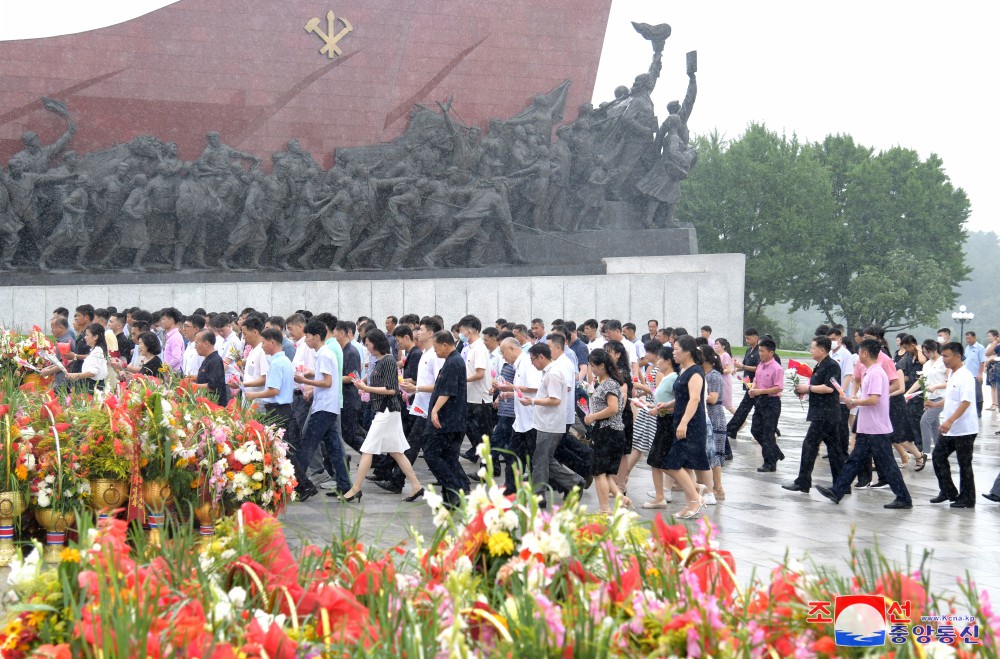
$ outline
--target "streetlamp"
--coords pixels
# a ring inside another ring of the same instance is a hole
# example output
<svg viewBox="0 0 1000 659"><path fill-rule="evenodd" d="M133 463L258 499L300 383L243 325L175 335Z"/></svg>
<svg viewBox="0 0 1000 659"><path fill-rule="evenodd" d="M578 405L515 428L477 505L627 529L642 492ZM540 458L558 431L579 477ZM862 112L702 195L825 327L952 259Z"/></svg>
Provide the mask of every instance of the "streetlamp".
<svg viewBox="0 0 1000 659"><path fill-rule="evenodd" d="M952 318L960 324L960 334L959 341L964 337L964 327L967 322L971 322L976 317L974 313L967 311L967 307L964 305L960 305L958 311L952 313Z"/></svg>

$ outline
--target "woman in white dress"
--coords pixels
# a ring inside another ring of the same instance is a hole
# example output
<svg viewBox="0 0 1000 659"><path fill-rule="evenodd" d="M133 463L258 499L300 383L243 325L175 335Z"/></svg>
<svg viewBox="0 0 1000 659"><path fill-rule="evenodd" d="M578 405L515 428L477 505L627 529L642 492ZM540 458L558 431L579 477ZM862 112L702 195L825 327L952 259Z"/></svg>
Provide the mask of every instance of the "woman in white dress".
<svg viewBox="0 0 1000 659"><path fill-rule="evenodd" d="M95 323L88 326L84 331L84 339L91 351L85 356L80 373L67 373L66 378L71 382L81 382L89 393L93 393L98 385L103 391L105 382L108 376L107 347L105 339L105 329L100 325Z"/></svg>
<svg viewBox="0 0 1000 659"><path fill-rule="evenodd" d="M372 329L365 336L365 345L376 362L368 377L368 383L354 379L354 385L359 389L370 394L370 403L374 412L374 419L360 451L362 455L353 486L342 498L343 501L352 501L362 498L361 489L372 462L372 456L376 454L390 454L411 485L411 495L403 501L415 501L423 496L424 491L404 453L409 447L403 428L401 418L402 402L399 392L399 380L396 361L391 353L387 337L381 330Z"/></svg>

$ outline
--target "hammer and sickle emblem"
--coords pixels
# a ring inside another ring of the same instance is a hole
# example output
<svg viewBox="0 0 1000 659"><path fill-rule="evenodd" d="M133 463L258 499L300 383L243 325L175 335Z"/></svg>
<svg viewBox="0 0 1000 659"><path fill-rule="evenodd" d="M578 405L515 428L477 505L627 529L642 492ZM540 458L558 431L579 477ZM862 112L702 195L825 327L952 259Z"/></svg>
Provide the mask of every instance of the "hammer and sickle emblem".
<svg viewBox="0 0 1000 659"><path fill-rule="evenodd" d="M320 19L315 17L309 20L304 27L307 32L314 33L326 43L320 50L320 54L326 54L331 60L337 55L343 55L342 49L336 44L346 35L353 30L353 26L350 21L345 18L337 18L332 10L327 12L327 31L324 33L320 26ZM335 24L338 19L345 27L335 34Z"/></svg>

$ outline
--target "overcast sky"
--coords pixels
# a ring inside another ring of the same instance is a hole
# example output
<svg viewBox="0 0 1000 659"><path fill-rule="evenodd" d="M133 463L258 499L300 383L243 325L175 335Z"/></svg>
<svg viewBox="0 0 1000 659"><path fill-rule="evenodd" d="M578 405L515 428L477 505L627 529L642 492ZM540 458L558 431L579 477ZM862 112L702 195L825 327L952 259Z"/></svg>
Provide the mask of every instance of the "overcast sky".
<svg viewBox="0 0 1000 659"><path fill-rule="evenodd" d="M686 87L685 52L697 49L699 95L689 124L694 133L709 133L714 127L727 137L736 138L751 121L763 122L771 129L808 140L821 140L829 133L846 133L862 144L882 150L897 145L940 156L954 185L964 188L972 202L971 229L1000 231L1000 181L996 181L1000 141L997 136L997 69L1000 64L1000 40L996 35L1000 6L993 2L936 3L917 1L766 2L643 0L614 0L595 91L595 101L611 99L616 85L629 83L650 64L653 48L632 28L630 21L671 24L672 32L664 52L664 71L652 97L662 121L667 101L682 98Z"/></svg>
<svg viewBox="0 0 1000 659"><path fill-rule="evenodd" d="M595 90L595 102L612 98L615 85L628 84L649 65L653 49L631 28L630 21L671 24L672 32L664 51L664 70L653 97L659 115L665 114L666 101L682 98L686 87L685 52L697 49L699 96L689 125L696 134L714 130L735 139L751 120L807 140L820 140L829 133L849 133L860 143L880 149L898 145L915 149L924 157L933 152L940 155L954 184L967 190L973 209L968 228L1000 231L1000 183L995 180L1000 143L997 136L995 103L1000 47L996 34L1000 5L994 2L850 1L820 3L781 1L614 0ZM174 0L1 0L0 40L38 37L84 31L118 23L170 4Z"/></svg>

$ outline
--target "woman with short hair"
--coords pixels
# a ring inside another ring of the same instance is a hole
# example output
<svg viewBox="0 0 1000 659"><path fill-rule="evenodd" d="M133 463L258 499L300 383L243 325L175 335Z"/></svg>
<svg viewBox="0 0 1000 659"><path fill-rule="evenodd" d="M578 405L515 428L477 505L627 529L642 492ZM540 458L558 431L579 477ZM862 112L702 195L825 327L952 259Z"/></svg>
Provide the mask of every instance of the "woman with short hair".
<svg viewBox="0 0 1000 659"><path fill-rule="evenodd" d="M370 394L370 403L374 418L360 451L362 455L353 485L349 491L343 494L341 500L349 503L362 498L362 486L375 454L390 454L411 485L411 495L403 500L411 503L423 496L424 490L404 452L410 448L404 433L401 414L402 400L399 391L399 378L396 360L392 354L386 335L379 329L371 328L364 336L365 345L375 361L368 377L368 384L359 379L352 380L355 387Z"/></svg>

